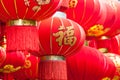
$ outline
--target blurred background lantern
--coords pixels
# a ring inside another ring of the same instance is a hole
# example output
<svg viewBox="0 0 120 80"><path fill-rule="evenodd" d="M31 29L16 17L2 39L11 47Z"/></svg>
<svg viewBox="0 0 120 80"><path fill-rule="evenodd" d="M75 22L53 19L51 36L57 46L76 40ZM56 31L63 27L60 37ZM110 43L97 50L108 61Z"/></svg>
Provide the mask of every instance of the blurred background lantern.
<svg viewBox="0 0 120 80"><path fill-rule="evenodd" d="M100 13L100 5L99 0L70 0L69 5L69 7L67 11L66 10L67 18L68 18L75 21L81 25L85 30L87 29L94 24L95 24L95 22L99 19L98 15L99 16L98 14Z"/></svg>
<svg viewBox="0 0 120 80"><path fill-rule="evenodd" d="M38 57L36 57L32 55L29 53L25 53L26 56L24 65L23 65L21 69L13 73L14 77L14 79L21 80L33 79L32 80L38 79L38 65L39 61Z"/></svg>
<svg viewBox="0 0 120 80"><path fill-rule="evenodd" d="M111 61L113 60L111 60L105 56L100 52L97 49L85 46L83 46L81 50L76 54L72 56L68 57L67 58L68 77L68 80L100 80L105 77L109 77L111 78L113 77L116 70L114 63Z"/></svg>
<svg viewBox="0 0 120 80"><path fill-rule="evenodd" d="M120 26L119 28L120 24L119 21L120 23L120 15L119 17L120 12L119 7L120 9L120 2L118 1L116 1L114 0L112 4L114 7L116 11L115 16L115 20L113 24L112 23L110 31L105 34L107 36L114 36L120 33Z"/></svg>
<svg viewBox="0 0 120 80"><path fill-rule="evenodd" d="M114 76L113 79L109 79L112 80L120 80L120 55L113 53L105 53L104 55L110 58L114 63L116 67L116 71Z"/></svg>
<svg viewBox="0 0 120 80"><path fill-rule="evenodd" d="M96 23L87 30L88 37L89 36L93 36L97 37L105 35L109 36L110 36L114 33L113 29L114 30L118 30L116 29L119 27L115 26L117 19L118 21L118 16L117 15L119 12L117 8L118 6L118 1L108 0L99 0L101 4L101 6L102 4L101 9L103 9L102 5L103 6L105 6L106 10L105 8L103 12L103 10L102 11L100 18L97 22L96 20ZM115 31L116 33L118 32ZM108 34L109 32L109 35Z"/></svg>
<svg viewBox="0 0 120 80"><path fill-rule="evenodd" d="M11 80L13 79L13 77L12 73L17 71L22 68L20 67L23 66L25 62L25 57L24 53L20 51L15 51L17 52L12 52L6 53L6 58L4 62L0 68L0 72L4 74L4 80ZM11 79L9 79L9 78L10 78Z"/></svg>
<svg viewBox="0 0 120 80"><path fill-rule="evenodd" d="M40 52L38 53L34 53L34 55L40 56L40 60L41 59L39 64L40 68L39 73L40 79L46 79L63 80L61 79L67 80L66 65L65 57L70 55L75 54L75 52L79 51L84 42L85 38L85 34L83 29L80 25L73 21L65 18L65 13L61 12L55 12L57 13L53 15L53 17L46 19L40 22L39 23L39 36L40 48ZM60 14L64 16L60 17L59 18Z"/></svg>
<svg viewBox="0 0 120 80"><path fill-rule="evenodd" d="M120 43L119 45L120 39L120 35L118 33L118 35L108 38L108 37L105 39L102 38L107 36L102 36L101 38L96 40L96 43L97 47L99 50L104 48L104 49L108 50L104 53L110 52L111 53L120 54L120 45L119 47Z"/></svg>

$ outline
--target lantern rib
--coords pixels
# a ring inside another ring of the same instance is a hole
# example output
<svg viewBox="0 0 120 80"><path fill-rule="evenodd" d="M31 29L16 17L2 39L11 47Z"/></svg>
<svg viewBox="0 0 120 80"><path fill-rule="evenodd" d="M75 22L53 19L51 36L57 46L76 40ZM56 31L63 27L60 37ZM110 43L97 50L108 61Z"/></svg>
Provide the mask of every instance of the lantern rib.
<svg viewBox="0 0 120 80"><path fill-rule="evenodd" d="M81 24L85 16L85 11L86 13L85 9L86 11L86 0L84 0L84 8L82 18L81 17L81 22L80 22Z"/></svg>
<svg viewBox="0 0 120 80"><path fill-rule="evenodd" d="M52 45L53 47L52 42L52 32L53 22L53 18L55 17L52 17L50 28L50 54L52 54L53 53L52 48L53 50Z"/></svg>
<svg viewBox="0 0 120 80"><path fill-rule="evenodd" d="M18 19L19 19L18 15L18 11L17 7L16 0L14 0L14 5L16 14Z"/></svg>
<svg viewBox="0 0 120 80"><path fill-rule="evenodd" d="M59 50L58 49L57 55L60 54L61 50L62 52L63 45L62 45ZM65 29L64 24L60 17L58 17L62 25L60 26L63 26ZM63 54L64 53L62 53L62 54Z"/></svg>
<svg viewBox="0 0 120 80"><path fill-rule="evenodd" d="M11 17L10 13L8 11L5 6L3 2L3 0L0 0L1 3L3 8L7 14Z"/></svg>
<svg viewBox="0 0 120 80"><path fill-rule="evenodd" d="M43 15L45 17L49 15L52 13L56 10L56 8L58 8L61 3L63 1L61 0L61 2L59 2L59 5L55 8L54 10L52 8L53 6L52 4L51 7L46 12L45 11ZM52 9L52 11L50 11ZM50 12L49 11L50 11ZM49 13L48 13L49 12ZM47 15L46 15L47 14ZM43 19L44 19L44 18Z"/></svg>

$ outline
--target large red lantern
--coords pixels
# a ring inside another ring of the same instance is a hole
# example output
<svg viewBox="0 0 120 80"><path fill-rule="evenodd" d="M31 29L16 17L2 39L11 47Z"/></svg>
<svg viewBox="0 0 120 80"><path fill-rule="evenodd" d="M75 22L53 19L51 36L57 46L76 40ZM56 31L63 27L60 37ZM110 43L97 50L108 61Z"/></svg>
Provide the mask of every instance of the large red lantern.
<svg viewBox="0 0 120 80"><path fill-rule="evenodd" d="M36 55L41 56L41 60L39 66L40 66L39 75L40 79L46 79L59 80L63 80L61 79L67 80L66 65L65 58L63 57L69 56L80 50L80 49L84 42L85 38L85 34L83 29L80 25L75 22L71 20L59 17L56 17L54 16L50 18L42 21L39 24L39 38L40 52L38 53L34 53L34 55ZM59 12L58 13L59 15Z"/></svg>
<svg viewBox="0 0 120 80"><path fill-rule="evenodd" d="M1 1L0 2L0 20L5 21L7 23L6 26L6 32L7 46L6 50L9 51L13 51L20 50L25 51L23 50L30 51L36 51L36 53L39 49L39 44L37 32L36 25L36 21L42 20L51 16L59 7L62 1L63 0L21 0L14 0L6 1L8 0L3 0ZM9 5L10 4L12 5Z"/></svg>
<svg viewBox="0 0 120 80"><path fill-rule="evenodd" d="M113 77L116 69L114 63L111 61L113 60L111 60L105 56L100 52L97 49L85 46L83 46L81 50L76 54L67 58L67 62L68 74L68 80L100 80L104 77Z"/></svg>
<svg viewBox="0 0 120 80"><path fill-rule="evenodd" d="M51 16L59 7L62 1L63 0L8 0L10 1L6 0L1 0L0 3L0 20L5 21L5 22L10 20L19 19L35 20L41 20Z"/></svg>

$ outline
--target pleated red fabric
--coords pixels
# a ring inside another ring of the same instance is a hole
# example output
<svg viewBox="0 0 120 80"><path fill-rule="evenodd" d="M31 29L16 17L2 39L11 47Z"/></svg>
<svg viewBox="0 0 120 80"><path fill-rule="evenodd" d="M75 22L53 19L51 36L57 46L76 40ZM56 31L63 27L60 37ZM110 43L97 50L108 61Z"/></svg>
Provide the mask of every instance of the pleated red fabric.
<svg viewBox="0 0 120 80"><path fill-rule="evenodd" d="M107 77L111 78L113 77L116 70L114 63L111 61L113 60L111 60L105 56L100 52L97 49L85 46L84 46L78 54L76 54L73 56L67 58L67 62L68 76L68 80L101 80L103 78Z"/></svg>
<svg viewBox="0 0 120 80"><path fill-rule="evenodd" d="M25 51L39 51L39 40L37 30L35 26L10 26L12 27L7 27L6 29L6 33L7 45L7 49L5 50L10 51L14 51L18 50Z"/></svg>
<svg viewBox="0 0 120 80"><path fill-rule="evenodd" d="M40 66L39 69L39 74L40 80L67 80L67 74L66 61L59 61L55 60L57 61L49 60L47 61L41 61L39 65Z"/></svg>

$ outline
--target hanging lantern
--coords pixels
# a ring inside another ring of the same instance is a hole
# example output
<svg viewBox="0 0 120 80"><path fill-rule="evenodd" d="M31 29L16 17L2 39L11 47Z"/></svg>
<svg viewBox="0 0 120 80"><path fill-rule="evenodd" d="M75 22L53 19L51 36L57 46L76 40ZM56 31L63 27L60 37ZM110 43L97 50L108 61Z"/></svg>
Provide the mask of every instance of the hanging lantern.
<svg viewBox="0 0 120 80"><path fill-rule="evenodd" d="M68 80L100 80L104 77L113 77L116 69L114 63L111 61L113 60L111 60L105 56L100 52L97 49L85 46L83 46L81 50L76 54L67 58L67 62L68 74Z"/></svg>
<svg viewBox="0 0 120 80"><path fill-rule="evenodd" d="M120 24L119 21L120 23L120 15L119 17L120 12L119 7L120 9L120 2L118 1L116 1L114 0L112 4L116 11L115 17L115 21L114 22L111 26L111 27L110 31L105 34L107 36L114 36L120 33L120 26L119 28Z"/></svg>
<svg viewBox="0 0 120 80"><path fill-rule="evenodd" d="M20 19L35 20L42 20L51 16L59 7L62 1L63 0L8 0L10 1L6 0L1 0L0 3L0 20L2 20L6 22L7 21L16 19Z"/></svg>
<svg viewBox="0 0 120 80"><path fill-rule="evenodd" d="M40 56L41 62L40 60L39 67L40 65L39 73L40 79L44 80L45 79L64 80L62 79L67 80L66 65L65 58L63 57L69 56L80 50L80 49L83 44L85 39L85 35L84 31L82 27L76 23L68 19L53 16L53 17L50 18L42 21L39 24L39 36L40 48L40 52L38 53L34 53L34 55ZM56 15L59 14L59 12L57 12Z"/></svg>
<svg viewBox="0 0 120 80"><path fill-rule="evenodd" d="M20 70L17 71L13 73L15 79L20 80L21 80L34 79L32 80L38 79L38 65L39 61L38 57L36 57L32 55L29 53L24 53L26 54L25 63Z"/></svg>
<svg viewBox="0 0 120 80"><path fill-rule="evenodd" d="M1 20L7 23L6 28L6 32L7 46L6 50L9 51L14 51L18 50L27 51L35 51L35 52L39 51L39 43L38 38L36 25L36 21L42 20L47 18L51 16L59 7L62 1L63 0L41 0L43 1L39 0L14 0L6 1L8 0L4 0L0 1L0 20ZM12 5L9 5L10 4Z"/></svg>
<svg viewBox="0 0 120 80"><path fill-rule="evenodd" d="M100 13L100 7L99 0L70 0L69 5L69 9L66 11L67 17L68 18L75 21L81 25L82 25L82 26L85 30L89 28L88 27L92 26L95 22L96 21L100 18L97 18L99 13Z"/></svg>
<svg viewBox="0 0 120 80"><path fill-rule="evenodd" d="M108 53L104 54L104 55L110 58L114 63L117 69L115 74L113 78L114 79L109 79L112 80L120 80L120 55L118 55L114 53ZM106 80L107 80L107 79L106 78Z"/></svg>
<svg viewBox="0 0 120 80"><path fill-rule="evenodd" d="M97 43L96 42L97 46L98 49L105 48L107 49L107 52L115 53L116 54L120 54L120 46L119 48L120 43L119 45L120 39L119 40L120 36L120 35L116 35L116 36L106 39L100 39L96 41Z"/></svg>
<svg viewBox="0 0 120 80"><path fill-rule="evenodd" d="M102 10L104 5L104 11L103 9L101 14L100 12L101 16L100 15L101 18L97 21L96 22L96 23L90 27L89 25L89 29L87 31L87 35L89 36L93 36L97 37L105 35L112 29L112 26L115 22L117 18L116 14L117 12L117 6L115 1L111 0L100 0L100 4L102 5L101 8ZM115 26L114 28L116 28Z"/></svg>
<svg viewBox="0 0 120 80"><path fill-rule="evenodd" d="M0 72L4 74L4 80L11 80L14 78L12 74L13 73L21 69L21 66L23 66L25 61L25 57L23 52L19 51L15 51L17 52L12 52L6 53L6 58L4 62L0 68ZM11 79L9 79L9 78L10 78Z"/></svg>

